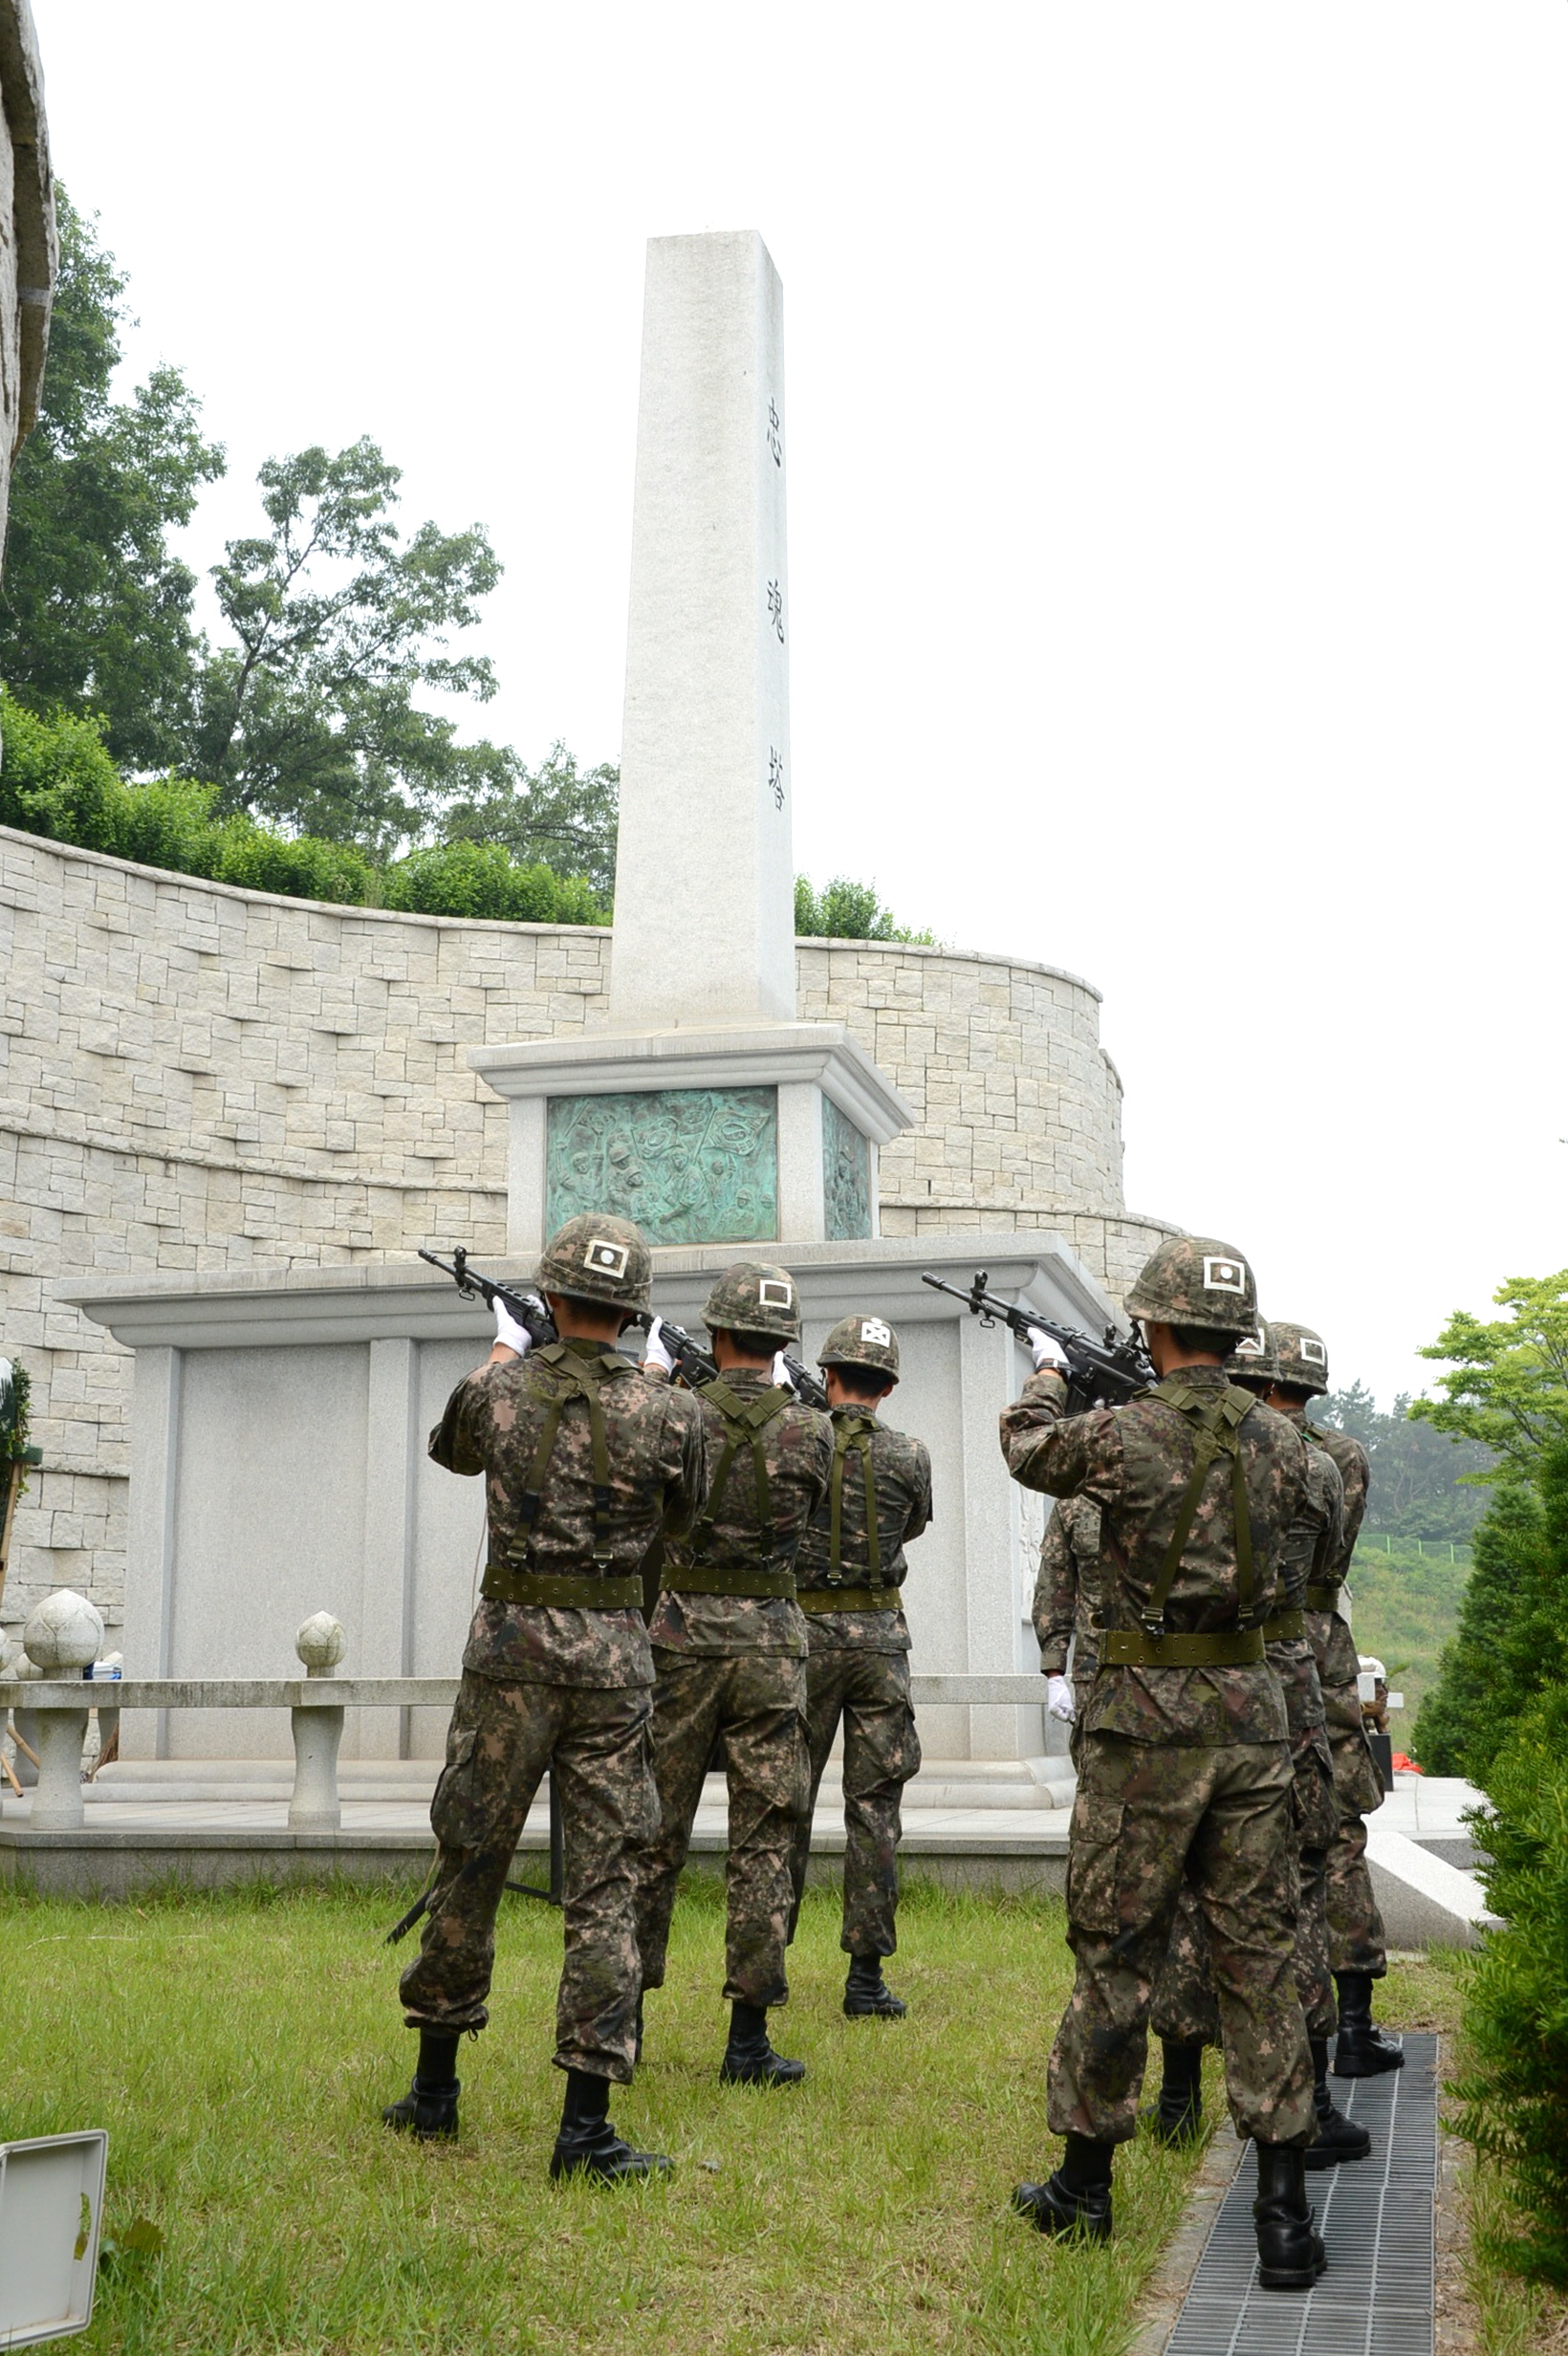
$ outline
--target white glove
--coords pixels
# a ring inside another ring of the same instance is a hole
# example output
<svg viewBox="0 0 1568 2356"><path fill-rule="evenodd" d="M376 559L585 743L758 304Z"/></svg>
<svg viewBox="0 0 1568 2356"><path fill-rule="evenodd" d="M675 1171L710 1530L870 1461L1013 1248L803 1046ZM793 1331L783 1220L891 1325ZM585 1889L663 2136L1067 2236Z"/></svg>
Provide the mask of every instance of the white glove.
<svg viewBox="0 0 1568 2356"><path fill-rule="evenodd" d="M1071 1681L1066 1676L1054 1674L1048 1677L1048 1693L1047 1710L1049 1714L1065 1723L1072 1723L1076 1716L1076 1708Z"/></svg>
<svg viewBox="0 0 1568 2356"><path fill-rule="evenodd" d="M531 1336L513 1318L503 1299L498 1297L493 1303L497 1342L512 1350L520 1357L526 1356L532 1345Z"/></svg>
<svg viewBox="0 0 1568 2356"><path fill-rule="evenodd" d="M794 1385L785 1363L785 1353L781 1350L775 1354L772 1371L773 1385L794 1389Z"/></svg>
<svg viewBox="0 0 1568 2356"><path fill-rule="evenodd" d="M1031 1326L1028 1331L1028 1342L1036 1371L1051 1369L1064 1374L1068 1372L1068 1361L1056 1342L1038 1328Z"/></svg>
<svg viewBox="0 0 1568 2356"><path fill-rule="evenodd" d="M642 1363L655 1366L665 1374L673 1374L676 1368L675 1357L663 1341L663 1320L656 1315L648 1327Z"/></svg>

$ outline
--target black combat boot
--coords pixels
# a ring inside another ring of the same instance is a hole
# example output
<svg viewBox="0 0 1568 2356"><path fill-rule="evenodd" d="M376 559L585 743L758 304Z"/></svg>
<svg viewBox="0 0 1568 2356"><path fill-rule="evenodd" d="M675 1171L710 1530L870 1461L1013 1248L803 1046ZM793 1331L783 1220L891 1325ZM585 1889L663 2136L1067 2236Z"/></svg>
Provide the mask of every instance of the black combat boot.
<svg viewBox="0 0 1568 2356"><path fill-rule="evenodd" d="M1327 2083L1328 2040L1313 2038L1310 2042L1315 2073L1314 2102L1318 2122L1317 2135L1304 2153L1304 2164L1308 2171L1320 2171L1342 2162L1359 2160L1369 2156L1372 2141L1368 2130L1338 2110Z"/></svg>
<svg viewBox="0 0 1568 2356"><path fill-rule="evenodd" d="M1387 2037L1371 2022L1373 1975L1365 1972L1334 1974L1339 1996L1339 2027L1333 2074L1347 2077L1370 2076L1403 2067L1405 2059L1402 2042Z"/></svg>
<svg viewBox="0 0 1568 2356"><path fill-rule="evenodd" d="M1141 2114L1157 2139L1168 2146L1177 2146L1197 2134L1202 2120L1202 2043L1162 2040L1163 2080L1159 2100Z"/></svg>
<svg viewBox="0 0 1568 2356"><path fill-rule="evenodd" d="M1253 2205L1258 2251L1260 2285L1272 2289L1311 2289L1327 2265L1323 2239L1316 2233L1316 2214L1306 2203L1304 2153L1296 2147L1256 2143L1258 2195Z"/></svg>
<svg viewBox="0 0 1568 2356"><path fill-rule="evenodd" d="M848 2018L904 2018L908 2005L890 1991L882 1975L882 1957L879 1954L852 1957L848 1973L842 2009Z"/></svg>
<svg viewBox="0 0 1568 2356"><path fill-rule="evenodd" d="M607 2117L610 2081L599 2076L570 2068L568 2072L561 2122L548 2172L555 2182L579 2173L608 2185L636 2180L669 2171L671 2164L667 2157L637 2151L620 2138Z"/></svg>
<svg viewBox="0 0 1568 2356"><path fill-rule="evenodd" d="M1062 2166L1044 2183L1022 2183L1013 2192L1013 2207L1030 2217L1039 2232L1056 2236L1078 2236L1095 2240L1109 2240L1113 2228L1111 2188L1114 2145L1069 2132Z"/></svg>
<svg viewBox="0 0 1568 2356"><path fill-rule="evenodd" d="M462 2087L454 2070L461 2032L421 2029L418 2064L409 2093L381 2110L382 2122L395 2130L410 2132L418 2141L452 2138L458 2133L458 2098Z"/></svg>
<svg viewBox="0 0 1568 2356"><path fill-rule="evenodd" d="M732 2003L730 2032L719 2074L721 2083L771 2086L785 2086L798 2084L806 2075L805 2063L779 2056L773 2048L767 2034L767 2008L751 2006L734 1999Z"/></svg>

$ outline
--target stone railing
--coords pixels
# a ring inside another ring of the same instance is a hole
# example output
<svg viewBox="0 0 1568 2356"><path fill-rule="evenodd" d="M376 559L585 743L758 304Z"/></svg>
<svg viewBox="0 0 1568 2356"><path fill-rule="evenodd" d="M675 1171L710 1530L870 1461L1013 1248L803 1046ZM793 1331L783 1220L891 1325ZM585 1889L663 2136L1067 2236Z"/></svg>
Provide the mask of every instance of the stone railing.
<svg viewBox="0 0 1568 2356"><path fill-rule="evenodd" d="M316 1673L298 1678L202 1680L126 1678L113 1681L57 1677L0 1680L0 1722L8 1710L29 1713L36 1732L37 1778L29 1821L33 1831L69 1832L84 1828L81 1765L90 1710L290 1710L296 1765L288 1819L290 1829L321 1832L341 1829L337 1768L346 1708L451 1707L459 1688L456 1677L355 1678ZM934 1673L910 1678L914 1705L1038 1705L1043 1680L1034 1674Z"/></svg>

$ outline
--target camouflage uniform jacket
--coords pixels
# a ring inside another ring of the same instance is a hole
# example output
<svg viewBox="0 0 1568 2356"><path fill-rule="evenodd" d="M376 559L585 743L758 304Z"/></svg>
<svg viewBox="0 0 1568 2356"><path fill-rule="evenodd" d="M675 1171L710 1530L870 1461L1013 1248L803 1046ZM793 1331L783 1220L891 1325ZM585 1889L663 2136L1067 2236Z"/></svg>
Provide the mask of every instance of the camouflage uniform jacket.
<svg viewBox="0 0 1568 2356"><path fill-rule="evenodd" d="M653 1647L688 1654L781 1653L803 1659L809 1651L804 1616L791 1597L747 1597L681 1589L681 1571L697 1565L722 1570L777 1569L792 1564L808 1522L827 1492L834 1445L828 1416L796 1403L787 1406L762 1429L772 1516L772 1538L762 1532L757 1517L753 1455L750 1445L741 1445L732 1457L716 1520L702 1525L707 1534L698 1557L692 1542L666 1546L663 1586L649 1632ZM710 1485L730 1433L725 1418L701 1391L691 1395L701 1419L706 1460L705 1488ZM770 1372L736 1367L721 1378L736 1396L749 1402L773 1387Z"/></svg>
<svg viewBox="0 0 1568 2356"><path fill-rule="evenodd" d="M1091 1681L1098 1666L1098 1643L1092 1619L1102 1603L1099 1573L1100 1539L1099 1509L1088 1497L1075 1496L1055 1502L1044 1532L1032 1609L1033 1624L1040 1648L1042 1671L1048 1675L1066 1675L1070 1646L1077 1638L1072 1656L1075 1680Z"/></svg>
<svg viewBox="0 0 1568 2356"><path fill-rule="evenodd" d="M883 1426L869 1406L860 1403L831 1411L836 1433L841 1420L862 1419L870 1428L870 1460L876 1497L881 1581L892 1590L890 1609L813 1612L806 1616L812 1650L848 1648L884 1652L908 1652L911 1638L897 1595L908 1573L904 1545L921 1535L931 1521L932 1485L929 1453L920 1441ZM865 1588L870 1578L862 1457L852 1448L844 1456L840 1514L840 1566L832 1571L831 1495L824 1495L806 1530L796 1559L796 1589L831 1590L835 1584Z"/></svg>
<svg viewBox="0 0 1568 2356"><path fill-rule="evenodd" d="M1316 1451L1319 1451L1335 1464L1341 1478L1343 1508L1339 1543L1314 1578L1338 1587L1345 1581L1366 1508L1370 1472L1368 1453L1352 1435L1332 1428L1318 1428L1306 1422L1304 1409L1296 1409L1290 1416ZM1309 1622L1323 1685L1341 1687L1355 1682L1359 1667L1357 1648L1348 1621L1337 1612L1310 1612Z"/></svg>
<svg viewBox="0 0 1568 2356"><path fill-rule="evenodd" d="M1083 1495L1101 1509L1102 1621L1110 1626L1136 1629L1168 1550L1194 1461L1198 1434L1191 1421L1162 1398L1163 1383L1118 1408L1065 1416L1066 1385L1048 1369L1033 1376L1000 1420L1003 1451L1014 1479L1056 1495ZM1100 1667L1082 1724L1084 1733L1106 1732L1162 1744L1220 1745L1282 1741L1288 1731L1282 1691L1268 1663L1214 1668ZM1240 1424L1237 1435L1250 1509L1256 1615L1268 1616L1289 1531L1301 1511L1308 1477L1306 1445L1283 1419L1254 1404ZM1187 1543L1167 1598L1165 1620L1172 1634L1234 1630L1240 1599L1230 1456L1221 1451L1208 1471ZM1185 1366L1171 1382L1196 1394L1229 1387L1220 1367Z"/></svg>
<svg viewBox="0 0 1568 2356"><path fill-rule="evenodd" d="M693 1400L649 1381L633 1363L597 1343L571 1342L565 1350L612 1361L600 1390L611 1477L607 1529L609 1576L633 1576L661 1530L667 1537L688 1531L708 1494L701 1422ZM464 1669L503 1681L616 1687L651 1685L654 1673L647 1631L636 1607L608 1610L512 1604L481 1598L464 1655ZM501 1562L521 1526L521 1505L553 1396L547 1359L487 1363L458 1385L428 1443L431 1459L459 1475L486 1473L490 1560ZM593 1570L592 1450L587 1402L573 1397L562 1413L533 1533L532 1570L580 1576Z"/></svg>
<svg viewBox="0 0 1568 2356"><path fill-rule="evenodd" d="M1343 1491L1337 1466L1325 1452L1310 1445L1307 1453L1307 1485L1300 1511L1288 1533L1280 1561L1275 1611L1303 1611L1308 1584L1330 1576L1326 1566L1336 1560L1342 1541ZM1325 1724L1322 1695L1310 1628L1298 1637L1271 1641L1266 1657L1280 1679L1285 1696L1294 1750L1299 1757L1304 1748L1318 1747L1324 1766L1330 1765L1326 1733L1318 1745L1312 1738Z"/></svg>

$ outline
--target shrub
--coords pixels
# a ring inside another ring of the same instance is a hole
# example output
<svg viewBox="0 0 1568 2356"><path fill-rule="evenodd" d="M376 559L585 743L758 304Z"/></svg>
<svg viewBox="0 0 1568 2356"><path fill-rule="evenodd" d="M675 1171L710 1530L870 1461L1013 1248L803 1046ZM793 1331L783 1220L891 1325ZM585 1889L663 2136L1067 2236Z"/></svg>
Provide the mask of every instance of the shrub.
<svg viewBox="0 0 1568 2356"><path fill-rule="evenodd" d="M383 871L382 905L417 912L519 922L604 925L608 914L585 877L562 878L542 862L518 864L501 844L460 840L418 850Z"/></svg>
<svg viewBox="0 0 1568 2356"><path fill-rule="evenodd" d="M1568 2283L1568 1688L1558 1686L1522 1715L1493 1759L1486 1780L1492 1809L1481 1835L1494 1862L1487 1876L1490 1903L1506 1920L1506 1928L1487 1932L1468 1973L1467 2073L1450 2090L1462 2105L1456 2125L1480 2154L1502 2167L1523 2222L1521 2232L1498 2245L1494 2254L1518 2270L1558 2284Z"/></svg>
<svg viewBox="0 0 1568 2356"><path fill-rule="evenodd" d="M282 833L243 816L217 816L218 788L175 776L131 784L120 777L95 722L61 713L40 718L0 690L3 758L0 762L0 824L151 866L256 890L342 905L377 904L413 912L522 922L604 925L609 913L584 877L561 878L543 862L517 863L502 845L462 841L432 847L381 870L354 844Z"/></svg>
<svg viewBox="0 0 1568 2356"><path fill-rule="evenodd" d="M795 921L796 936L862 939L939 947L929 929L918 931L898 925L892 913L881 905L876 887L840 877L833 879L819 894L805 875L797 875L795 884Z"/></svg>

